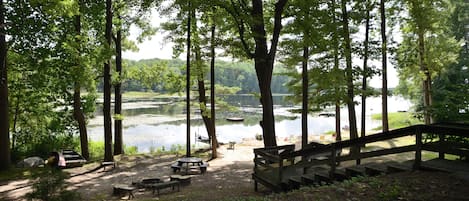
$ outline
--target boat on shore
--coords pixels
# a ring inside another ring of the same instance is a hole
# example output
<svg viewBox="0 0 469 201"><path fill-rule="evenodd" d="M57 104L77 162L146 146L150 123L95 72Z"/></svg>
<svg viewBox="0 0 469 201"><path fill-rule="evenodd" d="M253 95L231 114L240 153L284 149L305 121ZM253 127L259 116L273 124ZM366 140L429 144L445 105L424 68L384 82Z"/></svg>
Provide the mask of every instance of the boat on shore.
<svg viewBox="0 0 469 201"><path fill-rule="evenodd" d="M226 120L236 122L244 121L244 118L238 117L229 117L227 118L226 119Z"/></svg>

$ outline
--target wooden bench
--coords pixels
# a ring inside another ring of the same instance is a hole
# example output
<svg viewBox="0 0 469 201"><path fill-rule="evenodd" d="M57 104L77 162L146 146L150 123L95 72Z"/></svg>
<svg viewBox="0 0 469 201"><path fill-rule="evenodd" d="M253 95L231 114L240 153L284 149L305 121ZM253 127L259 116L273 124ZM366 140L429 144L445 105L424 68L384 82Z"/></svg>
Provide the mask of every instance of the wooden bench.
<svg viewBox="0 0 469 201"><path fill-rule="evenodd" d="M181 175L171 175L170 177L170 181L178 181L182 184L180 185L189 185L191 182L191 176L185 175L187 176Z"/></svg>
<svg viewBox="0 0 469 201"><path fill-rule="evenodd" d="M118 184L113 187L113 195L123 195L128 194L128 199L135 198L133 191L137 189L137 188L123 184Z"/></svg>
<svg viewBox="0 0 469 201"><path fill-rule="evenodd" d="M157 194L158 196L160 191L162 189L163 189L171 187L173 191L177 186L177 191L181 190L180 189L180 182L178 181L170 181L168 182L164 182L160 183L150 184L146 185L145 188L151 189L153 194L154 194L156 190Z"/></svg>
<svg viewBox="0 0 469 201"><path fill-rule="evenodd" d="M182 167L178 164L180 163L175 162L177 163L173 163L171 166L172 169L174 173L179 172L180 172L181 168Z"/></svg>
<svg viewBox="0 0 469 201"><path fill-rule="evenodd" d="M112 166L114 170L114 167L115 169L117 165L116 162L112 161L107 161L109 162L104 161L106 162L102 162L101 165L102 166L104 171L105 171L107 165L108 166Z"/></svg>
<svg viewBox="0 0 469 201"><path fill-rule="evenodd" d="M205 163L202 163L199 167L202 174L203 174L207 171L208 163L204 162Z"/></svg>

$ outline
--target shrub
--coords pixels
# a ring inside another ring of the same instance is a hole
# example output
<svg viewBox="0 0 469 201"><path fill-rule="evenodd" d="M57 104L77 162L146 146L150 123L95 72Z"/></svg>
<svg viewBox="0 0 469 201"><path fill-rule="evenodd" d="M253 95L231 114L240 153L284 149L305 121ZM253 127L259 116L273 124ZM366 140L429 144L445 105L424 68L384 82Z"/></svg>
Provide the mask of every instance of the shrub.
<svg viewBox="0 0 469 201"><path fill-rule="evenodd" d="M68 176L60 170L51 168L44 173L40 175L38 180L34 183L32 187L33 191L27 194L26 196L28 200L37 200L35 199L46 201L68 201L81 200L80 195L76 192L66 190L65 180Z"/></svg>

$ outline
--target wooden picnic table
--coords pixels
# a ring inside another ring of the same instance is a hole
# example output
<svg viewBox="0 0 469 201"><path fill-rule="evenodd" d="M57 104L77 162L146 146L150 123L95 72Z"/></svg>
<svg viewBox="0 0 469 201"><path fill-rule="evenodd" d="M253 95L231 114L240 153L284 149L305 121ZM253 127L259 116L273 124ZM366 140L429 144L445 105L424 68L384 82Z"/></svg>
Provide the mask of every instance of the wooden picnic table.
<svg viewBox="0 0 469 201"><path fill-rule="evenodd" d="M177 164L180 168L185 167L185 173L187 174L191 166L192 167L196 167L200 169L202 173L204 173L206 169L206 165L201 158L193 157L184 157L179 159L178 158Z"/></svg>

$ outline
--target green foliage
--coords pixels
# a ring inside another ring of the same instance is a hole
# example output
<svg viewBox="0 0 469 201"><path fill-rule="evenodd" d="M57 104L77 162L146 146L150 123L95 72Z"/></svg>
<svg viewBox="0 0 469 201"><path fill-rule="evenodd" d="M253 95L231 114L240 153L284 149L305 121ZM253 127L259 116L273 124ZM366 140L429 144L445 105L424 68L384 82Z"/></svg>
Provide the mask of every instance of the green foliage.
<svg viewBox="0 0 469 201"><path fill-rule="evenodd" d="M389 128L392 129L396 129L406 127L413 125L420 124L422 123L421 119L415 118L417 117L413 114L409 112L398 112L396 113L390 113L388 114ZM373 114L372 117L373 120L381 120L382 116L381 114ZM382 129L379 126L378 128L374 128L374 130L378 130Z"/></svg>
<svg viewBox="0 0 469 201"><path fill-rule="evenodd" d="M171 93L184 91L185 83L185 65L184 61L177 59L168 60L158 59L148 59L139 61L125 60L124 77L123 90L128 91L151 91L159 93ZM254 70L254 64L251 62L237 62L217 61L215 65L215 72L216 94L231 94L235 93L246 94L258 92L258 84L257 76ZM285 94L290 93L288 89L285 85L290 79L285 73L287 69L282 65L277 65L274 71L274 75L272 79L272 88L274 94Z"/></svg>
<svg viewBox="0 0 469 201"><path fill-rule="evenodd" d="M67 186L64 180L68 177L66 173L56 169L51 168L44 174L38 175L39 179L33 184L32 188L32 192L27 194L26 197L30 200L56 201L68 201L81 200L80 196L77 192L71 191L66 190Z"/></svg>

